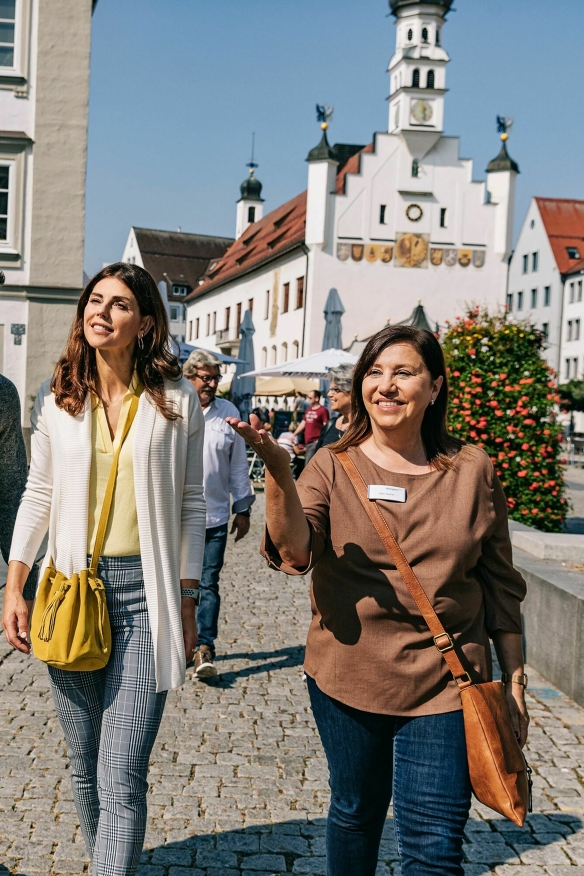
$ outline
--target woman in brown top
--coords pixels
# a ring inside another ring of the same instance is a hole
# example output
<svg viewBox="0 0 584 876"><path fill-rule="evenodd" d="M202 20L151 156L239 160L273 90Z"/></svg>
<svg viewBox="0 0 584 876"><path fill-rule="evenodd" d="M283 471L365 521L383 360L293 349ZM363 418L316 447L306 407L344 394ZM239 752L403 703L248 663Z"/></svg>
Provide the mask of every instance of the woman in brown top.
<svg viewBox="0 0 584 876"><path fill-rule="evenodd" d="M233 420L232 426L251 443L266 463L267 529L263 552L272 567L297 576L312 570L312 621L308 636L305 665L312 707L328 760L332 795L327 827L327 871L330 876L374 876L381 834L392 794L394 805L394 822L403 876L462 876L462 840L470 806L470 788L460 696L456 684L406 586L389 557L335 453L347 449L448 632L453 636L458 653L475 682L491 678L490 638L494 643L502 670L520 680L507 683L507 701L520 745L526 742L528 720L524 698L520 606L526 583L513 567L504 493L487 454L450 437L447 428L447 383L442 349L432 334L412 327L397 326L384 329L369 342L354 370L351 425L339 443L319 451L295 486L290 474L288 456L264 432Z"/></svg>

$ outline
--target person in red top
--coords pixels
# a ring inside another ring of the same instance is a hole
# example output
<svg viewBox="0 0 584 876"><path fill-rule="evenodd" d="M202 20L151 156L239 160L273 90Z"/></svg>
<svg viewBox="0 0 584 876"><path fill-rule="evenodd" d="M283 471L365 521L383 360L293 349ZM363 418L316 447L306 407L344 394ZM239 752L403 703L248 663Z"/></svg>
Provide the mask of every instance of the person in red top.
<svg viewBox="0 0 584 876"><path fill-rule="evenodd" d="M305 459L307 464L317 449L317 443L323 428L329 420L329 413L326 407L320 405L320 399L321 395L319 391L313 389L308 395L308 399L310 406L306 411L300 424L294 433L295 437L304 432L304 443L306 446Z"/></svg>

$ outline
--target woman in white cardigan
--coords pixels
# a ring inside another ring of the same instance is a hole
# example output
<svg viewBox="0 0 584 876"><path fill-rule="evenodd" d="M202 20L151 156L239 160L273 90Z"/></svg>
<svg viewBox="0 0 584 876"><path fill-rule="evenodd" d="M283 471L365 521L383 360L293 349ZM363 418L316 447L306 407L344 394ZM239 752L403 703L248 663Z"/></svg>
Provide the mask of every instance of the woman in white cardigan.
<svg viewBox="0 0 584 876"><path fill-rule="evenodd" d="M68 343L51 381L41 387L32 412L31 470L14 530L2 623L9 643L28 654L29 613L34 595L24 591L25 581L48 528L49 546L43 569L50 562L67 577L88 567L108 475L134 395L139 395L138 410L121 449L116 488L98 572L105 586L113 640L110 660L105 668L90 672L71 672L48 666L52 691L71 759L74 799L95 876L132 876L139 862L146 824L147 764L163 713L167 690L182 684L196 644L196 606L205 540L205 504L203 494L203 452L204 420L197 395L170 351L167 313L153 278L141 267L120 263L106 267L91 280L81 296Z"/></svg>

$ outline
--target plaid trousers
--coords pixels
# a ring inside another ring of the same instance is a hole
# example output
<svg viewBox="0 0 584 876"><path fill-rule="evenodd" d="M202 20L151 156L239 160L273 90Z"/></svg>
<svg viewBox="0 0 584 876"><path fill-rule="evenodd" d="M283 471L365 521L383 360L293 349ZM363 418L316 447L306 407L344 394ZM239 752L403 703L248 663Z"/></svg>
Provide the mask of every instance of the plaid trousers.
<svg viewBox="0 0 584 876"><path fill-rule="evenodd" d="M105 668L92 672L71 672L49 667L50 682L58 716L65 735L72 772L72 785L76 809L87 848L92 860L92 876L133 876L139 863L146 827L147 774L149 758L160 725L167 693L156 693L153 645L146 604L141 559L136 557L102 558L98 571L105 587L113 640L110 660Z"/></svg>

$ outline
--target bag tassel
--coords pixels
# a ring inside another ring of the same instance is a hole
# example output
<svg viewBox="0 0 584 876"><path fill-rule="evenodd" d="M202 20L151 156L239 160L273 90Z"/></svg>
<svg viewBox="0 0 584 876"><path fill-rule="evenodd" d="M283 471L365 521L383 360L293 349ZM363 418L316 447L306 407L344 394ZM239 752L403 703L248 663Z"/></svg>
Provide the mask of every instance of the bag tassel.
<svg viewBox="0 0 584 876"><path fill-rule="evenodd" d="M104 629L107 606L105 591L102 582L98 580L90 581L90 584L96 597L98 604L98 631L101 649L104 654L108 653L108 648L104 634Z"/></svg>
<svg viewBox="0 0 584 876"><path fill-rule="evenodd" d="M38 635L41 640L46 642L50 641L53 635L54 631L57 613L60 606L67 592L70 588L70 584L65 581L46 608L41 620L41 624ZM48 623L48 631L45 629Z"/></svg>

